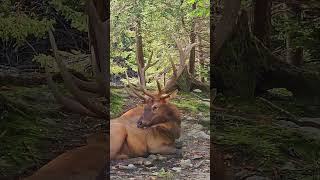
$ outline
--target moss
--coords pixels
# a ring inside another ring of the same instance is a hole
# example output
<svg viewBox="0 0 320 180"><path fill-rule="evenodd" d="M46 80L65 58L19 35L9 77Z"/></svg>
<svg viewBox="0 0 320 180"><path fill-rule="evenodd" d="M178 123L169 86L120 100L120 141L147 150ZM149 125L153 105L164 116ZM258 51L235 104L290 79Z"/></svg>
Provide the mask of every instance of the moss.
<svg viewBox="0 0 320 180"><path fill-rule="evenodd" d="M201 112L209 115L210 109L209 103L204 102L200 100L196 97L193 95L189 93L180 93L179 98L175 98L172 102L174 104L179 108L190 111L193 113L197 113Z"/></svg>
<svg viewBox="0 0 320 180"><path fill-rule="evenodd" d="M282 88L274 88L267 91L275 95L282 96L290 96L288 97L293 96L292 92L287 90L288 89Z"/></svg>
<svg viewBox="0 0 320 180"><path fill-rule="evenodd" d="M292 149L300 155L304 161L306 165L313 166L315 162L319 162L320 158L320 141L306 137L292 130L288 129L280 128L267 125L239 125L239 123L237 127L231 127L227 128L223 131L213 131L213 135L216 137L218 145L219 144L225 145L231 149L235 150L239 150L243 153L247 154L251 157L253 161L260 162L259 167L271 168L274 163L281 164L282 165L290 159L287 151Z"/></svg>

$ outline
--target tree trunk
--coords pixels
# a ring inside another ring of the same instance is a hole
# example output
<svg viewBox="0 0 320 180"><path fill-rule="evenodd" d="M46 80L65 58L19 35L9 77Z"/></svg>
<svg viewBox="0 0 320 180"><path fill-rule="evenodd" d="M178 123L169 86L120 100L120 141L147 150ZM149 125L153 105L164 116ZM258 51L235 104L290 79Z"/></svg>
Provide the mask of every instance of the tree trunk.
<svg viewBox="0 0 320 180"><path fill-rule="evenodd" d="M253 34L265 44L265 46L269 48L270 46L271 25L271 13L272 1L268 0L255 0L254 3L254 17L253 30Z"/></svg>
<svg viewBox="0 0 320 180"><path fill-rule="evenodd" d="M296 47L293 42L294 38L294 33L292 29L290 28L289 28L286 33L286 59L287 63L293 65L297 66L301 66L303 63L303 48L300 47ZM294 12L295 16L299 18L300 14L300 11L299 11L295 8L290 7L286 5L285 4L285 9L289 9L288 8ZM288 22L292 18L290 13L288 10L285 14L286 19Z"/></svg>
<svg viewBox="0 0 320 180"><path fill-rule="evenodd" d="M204 57L203 47L201 46L203 46L202 41L200 36L198 36L199 44L198 49L199 47L199 60L202 71L205 67L204 60L205 60ZM201 82L205 82L205 79L201 73L200 74L200 80Z"/></svg>
<svg viewBox="0 0 320 180"><path fill-rule="evenodd" d="M141 32L141 22L138 16L137 20L136 33L136 60L138 68L139 80L142 87L145 87L146 83L145 77L144 64L143 46Z"/></svg>
<svg viewBox="0 0 320 180"><path fill-rule="evenodd" d="M194 46L190 52L189 65L189 71L192 76L194 76L195 72L195 48ZM193 19L192 22L191 26L190 41L191 44L195 43L196 41L195 24L195 19ZM196 8L196 3L193 3L192 6L192 10L195 10Z"/></svg>
<svg viewBox="0 0 320 180"><path fill-rule="evenodd" d="M297 67L289 64L275 56L271 52L262 42L250 33L248 25L248 18L246 12L242 11L239 16L232 20L229 20L230 23L235 23L234 27L229 36L220 48L220 52L215 52L217 53L215 64L213 67L213 81L219 92L240 96L248 98L252 97L259 92L274 88L286 88L292 92L297 97L301 97L316 100L320 100L320 83L320 75L319 73Z"/></svg>

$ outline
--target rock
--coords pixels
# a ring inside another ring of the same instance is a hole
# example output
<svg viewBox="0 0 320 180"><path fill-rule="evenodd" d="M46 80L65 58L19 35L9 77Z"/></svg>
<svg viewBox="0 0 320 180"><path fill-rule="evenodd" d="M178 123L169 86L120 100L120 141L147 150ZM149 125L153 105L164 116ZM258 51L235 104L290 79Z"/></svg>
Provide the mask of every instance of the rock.
<svg viewBox="0 0 320 180"><path fill-rule="evenodd" d="M156 170L158 168L154 166L154 167L147 168L150 170Z"/></svg>
<svg viewBox="0 0 320 180"><path fill-rule="evenodd" d="M158 159L157 155L153 154L152 154L148 156L147 160L151 161L152 162Z"/></svg>
<svg viewBox="0 0 320 180"><path fill-rule="evenodd" d="M171 169L177 172L181 172L181 169L183 168L179 167L174 167Z"/></svg>
<svg viewBox="0 0 320 180"><path fill-rule="evenodd" d="M203 157L199 155L195 155L192 157L192 161L193 160L201 159Z"/></svg>
<svg viewBox="0 0 320 180"><path fill-rule="evenodd" d="M187 116L184 118L188 121L194 120L193 119L193 118L189 116Z"/></svg>
<svg viewBox="0 0 320 180"><path fill-rule="evenodd" d="M193 92L199 93L203 92L199 89L194 89Z"/></svg>
<svg viewBox="0 0 320 180"><path fill-rule="evenodd" d="M166 157L159 155L158 156L158 160L163 161L167 160L167 157Z"/></svg>
<svg viewBox="0 0 320 180"><path fill-rule="evenodd" d="M119 169L132 170L137 168L135 165L131 164L130 164L126 166L122 165L119 165Z"/></svg>
<svg viewBox="0 0 320 180"><path fill-rule="evenodd" d="M191 160L189 159L183 160L183 158L180 162L181 167L185 168L188 167L192 167L193 166Z"/></svg>
<svg viewBox="0 0 320 180"><path fill-rule="evenodd" d="M204 132L202 131L200 131L194 134L195 139L196 138L210 139L210 136Z"/></svg>
<svg viewBox="0 0 320 180"><path fill-rule="evenodd" d="M144 164L147 168L148 167L153 166L152 162L150 161L145 161Z"/></svg>
<svg viewBox="0 0 320 180"><path fill-rule="evenodd" d="M193 129L198 130L202 130L203 128L204 127L200 124L195 124L193 127Z"/></svg>

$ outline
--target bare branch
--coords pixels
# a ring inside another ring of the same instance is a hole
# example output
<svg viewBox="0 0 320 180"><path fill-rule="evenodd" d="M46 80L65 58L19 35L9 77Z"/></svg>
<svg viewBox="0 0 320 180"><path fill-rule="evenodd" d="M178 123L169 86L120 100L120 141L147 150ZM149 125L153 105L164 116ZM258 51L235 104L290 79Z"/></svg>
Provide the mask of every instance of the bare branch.
<svg viewBox="0 0 320 180"><path fill-rule="evenodd" d="M66 87L70 92L79 102L81 104L85 107L89 109L91 111L99 115L101 116L99 117L106 117L109 115L108 114L103 107L99 106L96 104L92 103L86 98L85 94L81 92L74 82L72 77L68 71L65 64L64 63L61 59L57 52L58 52L57 46L52 32L50 29L49 33L49 37L50 43L52 47L55 58L54 59L56 62L61 72L62 78L63 76L64 83Z"/></svg>
<svg viewBox="0 0 320 180"><path fill-rule="evenodd" d="M176 78L177 76L177 70L173 61L173 60L169 54L169 58L172 68L174 77Z"/></svg>

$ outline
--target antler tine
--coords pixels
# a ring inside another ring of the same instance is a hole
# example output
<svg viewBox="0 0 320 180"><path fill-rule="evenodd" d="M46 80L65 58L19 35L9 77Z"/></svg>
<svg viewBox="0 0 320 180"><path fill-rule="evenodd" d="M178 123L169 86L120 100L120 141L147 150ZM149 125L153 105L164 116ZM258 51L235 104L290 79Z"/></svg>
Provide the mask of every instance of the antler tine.
<svg viewBox="0 0 320 180"><path fill-rule="evenodd" d="M125 72L129 87L135 95L144 101L147 101L146 97L145 97L137 92L136 91L134 86L130 83L129 78L127 72Z"/></svg>
<svg viewBox="0 0 320 180"><path fill-rule="evenodd" d="M137 89L142 92L146 95L152 98L154 98L154 95L145 89L140 85L138 85L140 89Z"/></svg>
<svg viewBox="0 0 320 180"><path fill-rule="evenodd" d="M159 94L163 93L162 92L161 85L158 79L156 79L157 86Z"/></svg>
<svg viewBox="0 0 320 180"><path fill-rule="evenodd" d="M161 94L160 99L165 99L169 97L170 97L170 96L174 91L174 90L170 92L162 95Z"/></svg>

